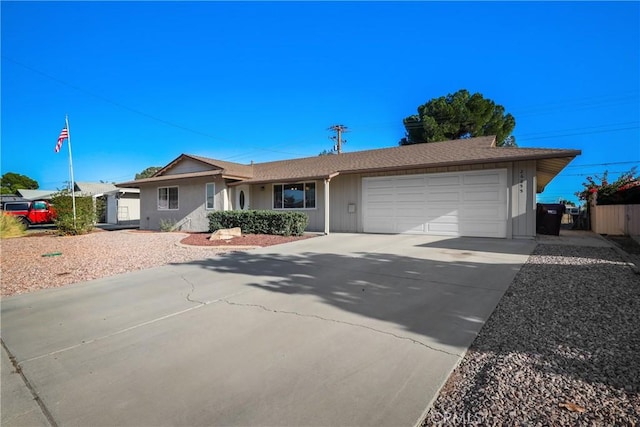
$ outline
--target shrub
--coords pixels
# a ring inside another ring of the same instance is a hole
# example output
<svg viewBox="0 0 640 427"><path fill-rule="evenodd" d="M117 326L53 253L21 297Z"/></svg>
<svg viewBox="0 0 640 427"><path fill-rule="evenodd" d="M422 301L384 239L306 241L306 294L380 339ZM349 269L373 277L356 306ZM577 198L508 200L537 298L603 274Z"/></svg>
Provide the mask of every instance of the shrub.
<svg viewBox="0 0 640 427"><path fill-rule="evenodd" d="M56 211L57 215L55 223L59 234L66 235L75 235L87 233L93 229L96 219L96 214L92 197L75 197L76 211L76 219L74 224L73 211L73 206L72 197L66 192L55 194L52 199L52 203Z"/></svg>
<svg viewBox="0 0 640 427"><path fill-rule="evenodd" d="M265 210L248 210L246 211L216 211L209 214L209 231L212 232L221 229L240 227L243 233L256 234L264 234L290 236L299 236L303 234L309 220L308 216L304 213L300 212L292 212L286 211L282 212Z"/></svg>
<svg viewBox="0 0 640 427"><path fill-rule="evenodd" d="M600 176L595 174L595 180L592 176L587 176L586 181L582 183L584 188L582 191L575 193L578 198L587 202L588 206L592 200L594 194L597 194L597 205L625 204L633 204L634 202L630 200L633 196L634 192L621 192L621 191L640 179L637 172L637 167L634 166L627 172L621 174L618 179L610 183L608 177L608 171L606 171ZM600 181L599 185L596 180Z"/></svg>
<svg viewBox="0 0 640 427"><path fill-rule="evenodd" d="M175 230L176 225L176 221L172 219L160 219L159 223L160 231L165 232L170 232Z"/></svg>
<svg viewBox="0 0 640 427"><path fill-rule="evenodd" d="M25 234L26 225L15 216L13 215L2 213L0 216L0 237L3 238L19 237Z"/></svg>

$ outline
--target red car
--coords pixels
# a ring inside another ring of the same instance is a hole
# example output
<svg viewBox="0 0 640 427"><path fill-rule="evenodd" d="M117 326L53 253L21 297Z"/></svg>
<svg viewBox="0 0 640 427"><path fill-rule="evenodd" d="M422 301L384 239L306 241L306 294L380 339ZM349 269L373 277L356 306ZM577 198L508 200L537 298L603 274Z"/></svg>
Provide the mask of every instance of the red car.
<svg viewBox="0 0 640 427"><path fill-rule="evenodd" d="M28 227L29 226L35 224L44 224L53 223L56 218L56 213L54 208L47 201L41 200L35 201L14 201L2 203L2 213L15 216Z"/></svg>

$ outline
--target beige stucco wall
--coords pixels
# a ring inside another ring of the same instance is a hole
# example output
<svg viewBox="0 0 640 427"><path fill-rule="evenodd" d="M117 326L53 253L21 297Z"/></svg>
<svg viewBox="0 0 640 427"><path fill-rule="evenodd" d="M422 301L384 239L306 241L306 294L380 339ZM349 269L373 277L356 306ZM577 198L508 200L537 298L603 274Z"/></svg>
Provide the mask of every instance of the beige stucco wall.
<svg viewBox="0 0 640 427"><path fill-rule="evenodd" d="M186 231L208 231L208 214L211 210L205 210L206 184L211 182L215 184L214 210L223 210L228 204L228 189L222 178L218 176L184 180L167 181L160 184L141 184L140 201L140 229L160 230L161 221L168 221L176 223L178 229ZM157 195L159 187L171 187L176 185L178 189L179 210L157 210Z"/></svg>

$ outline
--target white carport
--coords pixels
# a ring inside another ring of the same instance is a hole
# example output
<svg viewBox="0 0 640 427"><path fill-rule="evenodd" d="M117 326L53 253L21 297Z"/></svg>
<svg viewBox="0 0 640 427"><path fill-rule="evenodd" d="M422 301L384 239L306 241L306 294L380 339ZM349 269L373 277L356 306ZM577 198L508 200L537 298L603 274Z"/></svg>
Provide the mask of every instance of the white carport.
<svg viewBox="0 0 640 427"><path fill-rule="evenodd" d="M106 222L109 224L120 224L140 220L140 190L136 188L120 188L115 190L104 193L106 200Z"/></svg>

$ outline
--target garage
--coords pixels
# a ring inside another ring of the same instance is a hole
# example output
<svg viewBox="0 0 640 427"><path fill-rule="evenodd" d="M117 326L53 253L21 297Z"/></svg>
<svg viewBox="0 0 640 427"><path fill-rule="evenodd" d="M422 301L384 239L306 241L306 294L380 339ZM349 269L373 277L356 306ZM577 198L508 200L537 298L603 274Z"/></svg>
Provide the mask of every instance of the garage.
<svg viewBox="0 0 640 427"><path fill-rule="evenodd" d="M406 233L457 236L490 237L505 238L507 234L507 168L463 172L405 175L363 178L363 231L371 233Z"/></svg>

